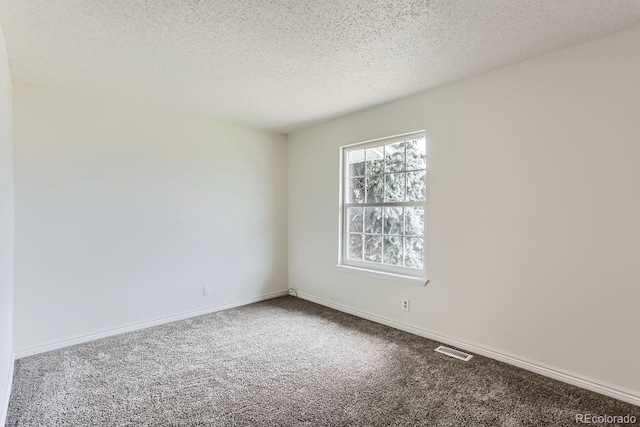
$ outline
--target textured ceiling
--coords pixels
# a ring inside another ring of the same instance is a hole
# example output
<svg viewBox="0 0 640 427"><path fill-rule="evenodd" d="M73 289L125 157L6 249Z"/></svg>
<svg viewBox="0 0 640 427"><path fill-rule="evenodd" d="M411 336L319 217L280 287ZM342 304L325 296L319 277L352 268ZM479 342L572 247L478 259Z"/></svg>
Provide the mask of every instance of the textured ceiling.
<svg viewBox="0 0 640 427"><path fill-rule="evenodd" d="M632 0L385 0L0 0L0 15L5 34L13 78L17 81L43 84L134 99L143 99L211 115L221 119L284 132L444 83L506 65L640 24L640 1Z"/></svg>

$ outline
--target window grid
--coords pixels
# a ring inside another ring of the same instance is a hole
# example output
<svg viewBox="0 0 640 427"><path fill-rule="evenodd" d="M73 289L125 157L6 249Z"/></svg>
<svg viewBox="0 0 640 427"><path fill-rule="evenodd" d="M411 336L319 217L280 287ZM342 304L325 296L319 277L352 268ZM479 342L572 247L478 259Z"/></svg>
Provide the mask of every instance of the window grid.
<svg viewBox="0 0 640 427"><path fill-rule="evenodd" d="M425 207L425 200L410 201L409 182L408 176L412 172L425 172L422 183L426 184L426 168L410 168L408 162L408 150L412 140L423 140L425 144L424 135L413 134L394 141L381 140L379 145L362 147L354 146L345 149L345 174L347 179L343 181L345 198L350 201L343 204L344 208L343 213L344 226L343 241L343 259L360 261L374 266L399 267L403 269L424 270L425 261L424 252L424 212L423 210L422 234L407 234L407 207ZM401 201L388 202L387 190L388 186L387 177L395 174L402 174L404 194ZM413 238L422 240L422 269L407 265L409 248L408 241ZM387 215L386 208L401 207L401 229L398 234L388 233L386 229ZM402 142L402 167L397 171L390 171L388 165L388 147ZM401 242L398 264L393 264L388 262L385 251L385 240L392 238L398 238ZM380 212L380 233L366 232L367 208L378 208ZM367 236L375 236L380 238L379 262L367 260ZM370 181L371 177L381 179L382 191L382 201L370 202L369 197ZM354 166L353 175L351 167L358 162L350 163L349 153L357 150L363 150L363 167L360 176ZM364 185L362 203L351 201L354 194L349 187L350 183L356 183L356 179L361 179ZM368 174L378 158L370 156L371 150L378 148L382 150L382 169L380 173L374 174ZM352 232L350 209L359 209L361 232ZM358 258L351 258L351 236L359 236L361 250Z"/></svg>
<svg viewBox="0 0 640 427"><path fill-rule="evenodd" d="M349 180L362 179L364 180L364 194L363 199L365 200L364 204L371 203L377 204L382 203L386 204L391 202L387 202L385 181L387 176L392 175L402 174L404 178L405 200L408 199L408 182L407 178L409 173L416 172L425 172L427 169L410 169L406 168L407 160L407 150L405 144L404 151L404 159L405 169L397 172L386 172L386 146L382 146L383 150L383 173L367 175L367 165L368 161L367 156L367 149L364 149L365 153L364 162L365 166L363 175L351 175L348 167L349 163L347 158L346 167L346 174L345 187L348 187ZM369 178L382 178L383 186L383 202L367 202L368 198L368 187L367 183ZM363 205L363 203L359 203L351 202L352 204ZM406 202L397 202L401 204ZM349 188L345 188L346 191Z"/></svg>
<svg viewBox="0 0 640 427"><path fill-rule="evenodd" d="M379 233L365 231L365 207L355 206L350 206L347 211L347 220L349 217L349 209L359 209L361 212L361 232L356 231L352 231L349 227L347 231L349 236L360 236L363 249L359 260L366 262L370 262L365 259L365 244L367 236L375 236L381 238L381 264L384 264L397 266L398 265L385 262L384 242L386 238L400 238L402 243L401 262L401 267L406 267L406 252L407 248L406 241L412 238L424 240L424 234L408 234L407 229L406 210L403 206L401 215L402 221L400 232L398 233L385 232L385 221L386 217L384 208L389 206L379 205L375 206L366 206L380 208L381 212L381 227ZM347 252L348 259L357 259L349 257Z"/></svg>

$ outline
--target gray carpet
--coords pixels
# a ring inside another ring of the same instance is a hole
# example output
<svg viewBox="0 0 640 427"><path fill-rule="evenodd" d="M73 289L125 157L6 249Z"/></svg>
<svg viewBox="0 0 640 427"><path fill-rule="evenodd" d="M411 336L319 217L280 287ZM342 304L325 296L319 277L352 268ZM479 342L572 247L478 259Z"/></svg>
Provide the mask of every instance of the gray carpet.
<svg viewBox="0 0 640 427"><path fill-rule="evenodd" d="M14 384L9 407L7 426L421 426L575 426L575 415L581 413L618 415L631 414L640 419L640 408L571 386L480 356L464 362L433 352L438 343L291 297L276 299L75 346L18 360L15 367Z"/></svg>

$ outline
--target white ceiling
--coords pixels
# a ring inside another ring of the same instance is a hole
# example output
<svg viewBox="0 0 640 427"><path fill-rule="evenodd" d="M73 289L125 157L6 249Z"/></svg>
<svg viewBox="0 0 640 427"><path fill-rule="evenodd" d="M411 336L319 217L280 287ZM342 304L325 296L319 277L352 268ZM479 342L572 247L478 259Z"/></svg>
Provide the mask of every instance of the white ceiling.
<svg viewBox="0 0 640 427"><path fill-rule="evenodd" d="M627 0L221 0L0 0L0 14L5 34L13 77L16 81L37 83L134 99L143 99L211 115L224 120L285 132L441 84L550 52L640 23L640 0Z"/></svg>

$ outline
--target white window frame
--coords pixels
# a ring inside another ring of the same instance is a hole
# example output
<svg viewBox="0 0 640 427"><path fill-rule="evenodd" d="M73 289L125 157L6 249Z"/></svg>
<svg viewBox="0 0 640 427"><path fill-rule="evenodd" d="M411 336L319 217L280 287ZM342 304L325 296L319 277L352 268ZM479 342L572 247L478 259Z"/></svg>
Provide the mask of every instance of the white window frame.
<svg viewBox="0 0 640 427"><path fill-rule="evenodd" d="M404 141L413 137L424 137L427 145L425 130L416 131L347 145L340 147L340 202L339 251L338 267L346 269L350 272L387 279L425 285L428 281L427 277L426 230L426 201L406 202L351 203L345 202L348 194L348 158L347 153L350 151L382 146ZM347 255L348 235L348 207L409 207L411 206L420 206L425 208L425 220L423 224L423 237L424 241L423 266L422 270L408 267L348 259ZM427 177L425 172L425 189L427 182Z"/></svg>

